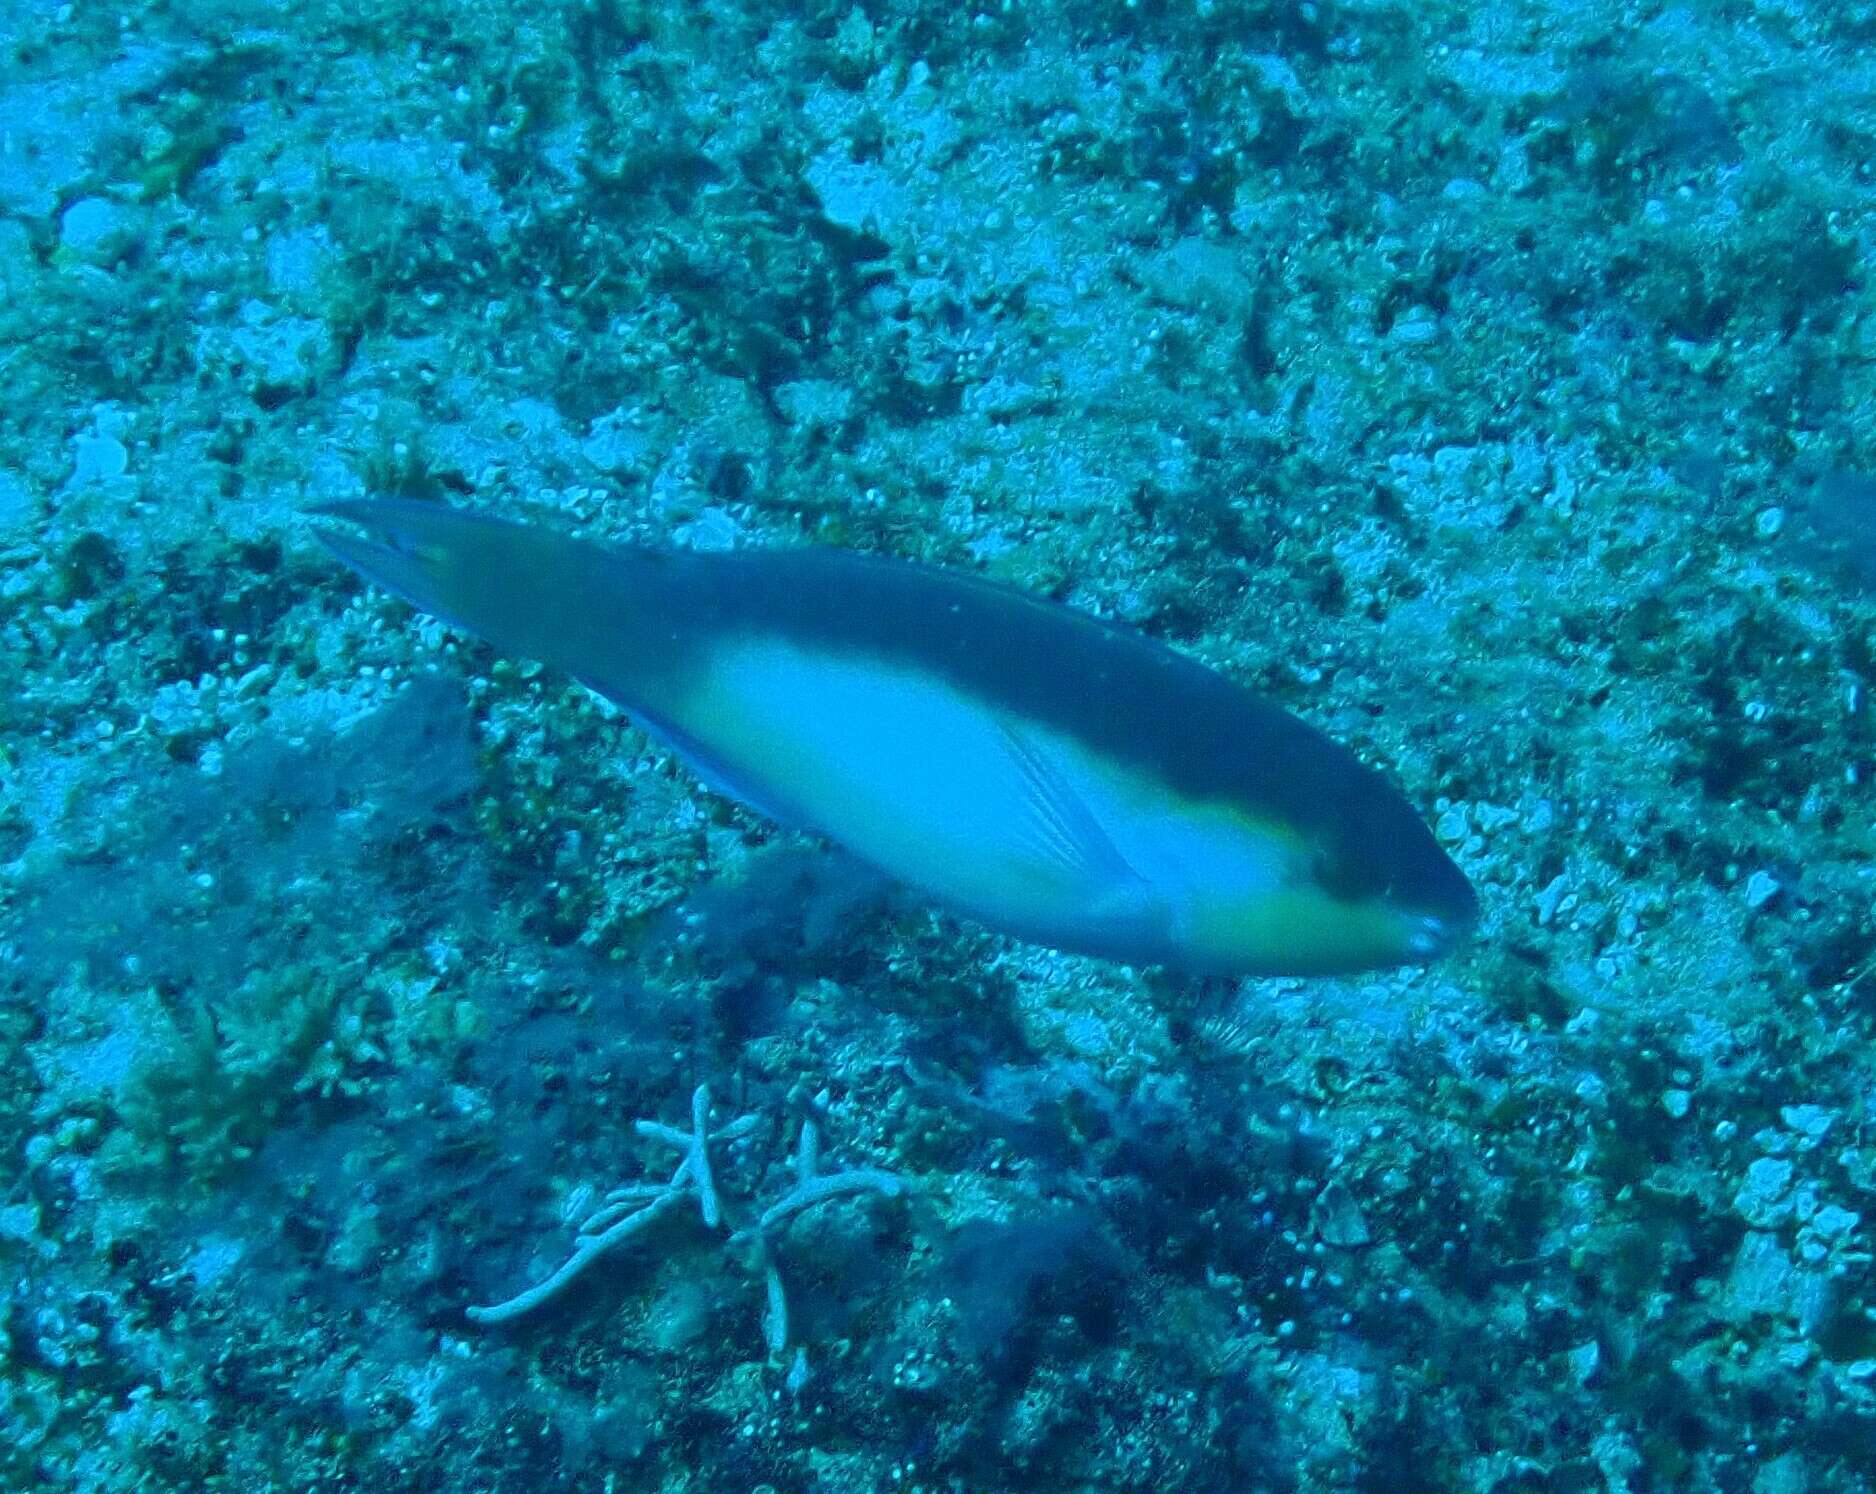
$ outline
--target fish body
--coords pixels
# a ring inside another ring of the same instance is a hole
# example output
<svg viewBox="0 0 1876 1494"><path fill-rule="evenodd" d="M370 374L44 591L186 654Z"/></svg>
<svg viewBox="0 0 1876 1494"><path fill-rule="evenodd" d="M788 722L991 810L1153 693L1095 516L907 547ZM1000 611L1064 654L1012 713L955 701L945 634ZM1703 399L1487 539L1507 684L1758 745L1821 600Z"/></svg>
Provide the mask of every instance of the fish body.
<svg viewBox="0 0 1876 1494"><path fill-rule="evenodd" d="M560 668L616 704L717 789L774 818L824 835L890 874L998 929L1067 950L1206 973L1327 973L1422 960L1438 954L1476 918L1476 895L1405 798L1350 753L1302 721L1140 633L967 574L839 551L810 549L700 553L600 547L543 530L414 502L369 499L321 509L365 533L321 532L339 559L418 606L509 650Z"/></svg>

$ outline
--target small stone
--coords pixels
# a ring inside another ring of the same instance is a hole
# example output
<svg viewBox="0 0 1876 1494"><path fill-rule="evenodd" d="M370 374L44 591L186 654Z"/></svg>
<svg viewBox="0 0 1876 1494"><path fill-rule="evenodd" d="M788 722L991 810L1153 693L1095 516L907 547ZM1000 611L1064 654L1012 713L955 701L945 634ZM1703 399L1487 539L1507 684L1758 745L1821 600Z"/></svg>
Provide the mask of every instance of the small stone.
<svg viewBox="0 0 1876 1494"><path fill-rule="evenodd" d="M1546 926L1552 921L1568 889L1567 877L1560 873L1549 882L1538 894L1535 903L1539 926Z"/></svg>
<svg viewBox="0 0 1876 1494"><path fill-rule="evenodd" d="M8 536L14 531L26 529L33 516L34 502L32 493L23 481L9 472L0 471L0 540Z"/></svg>
<svg viewBox="0 0 1876 1494"><path fill-rule="evenodd" d="M275 667L269 663L262 663L248 670L235 682L232 693L238 699L246 699L262 694L272 682L276 672Z"/></svg>
<svg viewBox="0 0 1876 1494"><path fill-rule="evenodd" d="M889 172L873 163L853 161L845 152L830 151L807 166L806 178L821 205L823 214L830 222L854 232L878 232L888 237L903 225L909 200L905 187Z"/></svg>
<svg viewBox="0 0 1876 1494"><path fill-rule="evenodd" d="M1571 1376L1577 1385L1587 1385L1595 1376L1600 1366L1600 1346L1596 1340L1591 1339L1569 1351L1567 1355Z"/></svg>
<svg viewBox="0 0 1876 1494"><path fill-rule="evenodd" d="M80 485L112 480L123 475L128 468L128 451L122 442L112 436L87 432L76 437L73 443L74 461L73 482Z"/></svg>
<svg viewBox="0 0 1876 1494"><path fill-rule="evenodd" d="M1745 895L1748 908L1758 910L1775 898L1781 889L1778 878L1765 870L1756 870L1748 878L1745 889Z"/></svg>
<svg viewBox="0 0 1876 1494"><path fill-rule="evenodd" d="M278 394L308 389L319 371L332 361L332 336L326 323L309 317L281 316L265 303L252 298L240 307L240 324L230 332L230 342L248 368L256 389Z"/></svg>
<svg viewBox="0 0 1876 1494"><path fill-rule="evenodd" d="M1256 284L1244 270L1244 256L1225 243L1194 236L1178 241L1162 253L1142 263L1139 273L1147 290L1168 304L1191 310L1209 312L1241 323L1256 312Z"/></svg>
<svg viewBox="0 0 1876 1494"><path fill-rule="evenodd" d="M1666 1090L1661 1097L1662 1107L1671 1118L1682 1119L1691 1111L1691 1093L1684 1089L1675 1088Z"/></svg>
<svg viewBox="0 0 1876 1494"><path fill-rule="evenodd" d="M734 516L727 510L718 506L708 506L699 511L695 519L678 526L673 537L685 548L699 552L718 553L734 549L737 544L740 528Z"/></svg>
<svg viewBox="0 0 1876 1494"><path fill-rule="evenodd" d="M780 384L775 391L776 406L793 422L802 426L821 427L838 425L850 417L854 404L853 389L843 384L829 380L801 380Z"/></svg>
<svg viewBox="0 0 1876 1494"><path fill-rule="evenodd" d="M29 1241L38 1234L41 1213L37 1204L30 1201L0 1207L0 1238L21 1242Z"/></svg>
<svg viewBox="0 0 1876 1494"><path fill-rule="evenodd" d="M1464 840L1470 832L1467 817L1464 810L1457 805L1446 810L1439 818L1436 824L1436 834L1440 840L1448 844L1455 844Z"/></svg>
<svg viewBox="0 0 1876 1494"><path fill-rule="evenodd" d="M1849 340L1851 348L1856 355L1868 362L1876 362L1876 313L1870 313L1863 316L1856 325Z"/></svg>
<svg viewBox="0 0 1876 1494"><path fill-rule="evenodd" d="M1730 1273L1729 1286L1734 1305L1743 1313L1776 1313L1787 1311L1791 1304L1793 1267L1776 1235L1751 1231L1741 1242Z"/></svg>
<svg viewBox="0 0 1876 1494"><path fill-rule="evenodd" d="M1747 1170L1746 1181L1734 1198L1734 1208L1748 1223L1760 1228L1775 1227L1789 1217L1793 1209L1790 1192L1794 1170L1792 1162L1777 1158L1759 1158Z"/></svg>
<svg viewBox="0 0 1876 1494"><path fill-rule="evenodd" d="M1519 824L1523 817L1518 810L1489 803L1474 804L1472 818L1481 834L1490 835L1501 829Z"/></svg>
<svg viewBox="0 0 1876 1494"><path fill-rule="evenodd" d="M581 454L598 470L610 474L625 473L639 466L648 456L651 444L648 438L632 424L629 416L621 409L594 421L590 434L581 442Z"/></svg>
<svg viewBox="0 0 1876 1494"><path fill-rule="evenodd" d="M1807 1494L1813 1486L1813 1480L1807 1471L1805 1460L1800 1453L1793 1451L1763 1462L1754 1473L1750 1487L1750 1494ZM1801 1368L1805 1360L1801 1359L1790 1368ZM1784 1350L1780 1356L1782 1363L1789 1350Z"/></svg>
<svg viewBox="0 0 1876 1494"><path fill-rule="evenodd" d="M1372 1237L1352 1190L1338 1180L1331 1180L1321 1191L1312 1205L1311 1222L1318 1236L1325 1244L1342 1248L1357 1248L1369 1244Z"/></svg>
<svg viewBox="0 0 1876 1494"><path fill-rule="evenodd" d="M1783 530L1785 517L1783 509L1775 506L1760 510L1755 520L1755 531L1761 539L1773 539Z"/></svg>
<svg viewBox="0 0 1876 1494"><path fill-rule="evenodd" d="M1860 1359L1850 1363L1845 1370L1846 1377L1853 1381L1866 1381L1876 1377L1876 1359Z"/></svg>
<svg viewBox="0 0 1876 1494"><path fill-rule="evenodd" d="M1860 1223L1860 1215L1834 1204L1828 1204L1819 1209L1810 1222L1810 1229L1818 1238L1826 1242L1834 1242L1847 1236Z"/></svg>
<svg viewBox="0 0 1876 1494"><path fill-rule="evenodd" d="M1835 1115L1833 1111L1814 1104L1802 1104L1782 1107L1780 1113L1781 1120L1788 1129L1813 1142L1820 1141L1834 1123Z"/></svg>
<svg viewBox="0 0 1876 1494"><path fill-rule="evenodd" d="M298 229L274 233L267 241L265 253L266 276L270 288L291 300L303 302L317 296L321 277L335 257L328 231L322 225L307 229Z"/></svg>
<svg viewBox="0 0 1876 1494"><path fill-rule="evenodd" d="M128 229L128 220L124 209L106 198L87 197L73 201L60 216L60 245L72 253L91 260L106 260L114 257L122 245Z"/></svg>

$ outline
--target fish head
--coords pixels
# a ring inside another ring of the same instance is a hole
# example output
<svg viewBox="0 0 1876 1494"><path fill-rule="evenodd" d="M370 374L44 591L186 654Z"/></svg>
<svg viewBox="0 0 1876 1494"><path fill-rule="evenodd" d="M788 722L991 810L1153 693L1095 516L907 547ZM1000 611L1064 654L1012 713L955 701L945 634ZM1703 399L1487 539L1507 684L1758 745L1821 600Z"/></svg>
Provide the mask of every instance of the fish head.
<svg viewBox="0 0 1876 1494"><path fill-rule="evenodd" d="M1332 975L1432 961L1461 940L1479 916L1476 893L1409 804L1380 779L1351 761L1333 784L1259 813L1238 811L1218 817L1227 834L1200 835L1187 825L1184 864L1204 867L1208 874L1186 879L1187 896L1174 901L1172 941L1176 962L1200 972L1245 975Z"/></svg>
<svg viewBox="0 0 1876 1494"><path fill-rule="evenodd" d="M1348 775L1321 809L1303 843L1305 852L1291 890L1322 961L1352 969L1427 962L1442 956L1468 934L1479 918L1479 899L1469 881L1410 803L1377 775L1364 768Z"/></svg>

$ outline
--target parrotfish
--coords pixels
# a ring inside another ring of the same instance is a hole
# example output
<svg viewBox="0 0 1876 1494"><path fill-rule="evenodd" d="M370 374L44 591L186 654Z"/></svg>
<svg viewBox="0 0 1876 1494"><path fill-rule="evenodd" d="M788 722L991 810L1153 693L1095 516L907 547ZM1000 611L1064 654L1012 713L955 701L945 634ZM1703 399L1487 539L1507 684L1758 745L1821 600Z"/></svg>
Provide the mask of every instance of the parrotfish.
<svg viewBox="0 0 1876 1494"><path fill-rule="evenodd" d="M613 703L713 788L782 823L816 832L932 898L1007 934L1074 953L1213 974L1323 974L1431 960L1475 922L1475 892L1401 792L1321 732L1207 667L1136 631L993 581L945 569L823 548L748 549L709 553L603 546L525 525L415 501L358 499L316 510L357 528L319 534L336 557L422 611L567 674Z"/></svg>

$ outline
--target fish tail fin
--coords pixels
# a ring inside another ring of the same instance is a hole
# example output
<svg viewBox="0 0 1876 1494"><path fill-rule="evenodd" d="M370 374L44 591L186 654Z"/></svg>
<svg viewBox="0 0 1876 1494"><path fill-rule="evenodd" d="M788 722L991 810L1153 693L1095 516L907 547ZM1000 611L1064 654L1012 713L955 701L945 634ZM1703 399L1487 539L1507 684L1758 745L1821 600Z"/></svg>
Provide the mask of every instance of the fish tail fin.
<svg viewBox="0 0 1876 1494"><path fill-rule="evenodd" d="M361 499L327 503L310 511L316 516L341 520L356 532L322 528L317 537L340 561L415 607L511 651L578 674L591 672L595 663L587 656L608 637L615 653L628 613L640 612L627 570L629 558L542 528L456 510L437 503L396 499Z"/></svg>

